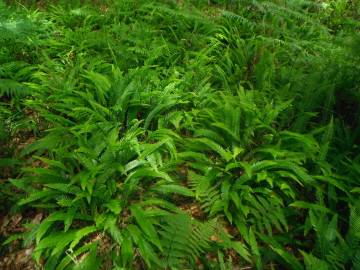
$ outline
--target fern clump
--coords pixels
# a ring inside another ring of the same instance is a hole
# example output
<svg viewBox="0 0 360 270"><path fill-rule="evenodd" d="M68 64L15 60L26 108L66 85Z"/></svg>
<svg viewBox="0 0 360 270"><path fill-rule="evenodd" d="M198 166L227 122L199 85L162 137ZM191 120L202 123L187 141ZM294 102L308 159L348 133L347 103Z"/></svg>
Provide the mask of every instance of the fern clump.
<svg viewBox="0 0 360 270"><path fill-rule="evenodd" d="M22 228L18 234L5 232L1 255L16 247L27 248L34 263L44 269L270 269L356 269L360 267L359 238L359 197L360 157L358 152L360 133L359 124L360 114L358 14L360 6L353 1L332 0L323 3L318 1L193 1L111 0L105 1L49 1L0 4L0 143L1 215L20 215Z"/></svg>

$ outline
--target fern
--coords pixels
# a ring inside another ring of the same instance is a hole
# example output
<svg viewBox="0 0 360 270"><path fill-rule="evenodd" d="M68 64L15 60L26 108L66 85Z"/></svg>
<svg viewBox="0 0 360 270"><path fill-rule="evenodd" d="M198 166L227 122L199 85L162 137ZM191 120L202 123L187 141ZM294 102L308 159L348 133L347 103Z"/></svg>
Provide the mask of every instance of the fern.
<svg viewBox="0 0 360 270"><path fill-rule="evenodd" d="M0 3L0 168L2 213L22 213L24 232L10 237L7 244L16 239L28 247L34 247L33 257L41 269L221 269L254 268L334 269L359 268L359 162L359 65L357 24L359 4L349 1L332 0L325 4L307 0L277 1L242 1L208 0L161 1L132 0L111 2L97 1L61 1L34 9L35 2ZM39 224L32 224L32 212L43 214Z"/></svg>
<svg viewBox="0 0 360 270"><path fill-rule="evenodd" d="M167 267L178 267L182 265L195 265L195 258L210 248L210 237L215 233L215 220L203 224L192 219L188 216L184 214L177 214L179 215L165 217L161 226L162 230L160 232L164 249L163 258Z"/></svg>

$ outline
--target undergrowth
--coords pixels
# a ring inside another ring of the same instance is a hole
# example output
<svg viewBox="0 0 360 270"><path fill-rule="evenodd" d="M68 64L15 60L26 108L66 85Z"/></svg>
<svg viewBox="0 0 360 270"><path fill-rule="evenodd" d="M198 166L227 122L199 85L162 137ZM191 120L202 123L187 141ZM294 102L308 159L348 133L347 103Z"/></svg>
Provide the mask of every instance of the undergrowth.
<svg viewBox="0 0 360 270"><path fill-rule="evenodd" d="M41 269L360 269L360 154L360 67L359 4L355 1L340 0L318 1L297 0L191 1L110 0L106 1L27 1L11 5L0 2L0 197L2 214L23 214L23 232L11 236L4 242L3 251L13 241L20 241L24 247L34 247L32 257ZM30 213L41 213L43 217L39 222L34 222Z"/></svg>

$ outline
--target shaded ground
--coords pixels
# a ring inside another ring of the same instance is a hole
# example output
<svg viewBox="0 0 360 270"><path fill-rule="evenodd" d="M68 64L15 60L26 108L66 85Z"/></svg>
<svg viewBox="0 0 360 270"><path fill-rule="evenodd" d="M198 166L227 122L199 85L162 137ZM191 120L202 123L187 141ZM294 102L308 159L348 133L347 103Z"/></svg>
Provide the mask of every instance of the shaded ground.
<svg viewBox="0 0 360 270"><path fill-rule="evenodd" d="M5 270L29 270L36 269L35 265L32 259L31 254L34 248L22 248L20 241L14 241L9 245L1 247L0 252L0 269ZM1 218L0 225L0 234L1 240L8 238L11 234L15 234L23 232L23 228L21 223L23 218L20 214L10 216L12 215L6 215ZM37 219L41 218L41 215L36 216ZM36 223L36 220L32 221Z"/></svg>

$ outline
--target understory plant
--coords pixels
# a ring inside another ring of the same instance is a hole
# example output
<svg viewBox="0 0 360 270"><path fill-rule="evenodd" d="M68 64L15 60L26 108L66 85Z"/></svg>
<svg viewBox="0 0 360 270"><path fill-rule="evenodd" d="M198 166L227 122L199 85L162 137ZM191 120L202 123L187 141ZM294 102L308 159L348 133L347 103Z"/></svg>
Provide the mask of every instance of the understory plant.
<svg viewBox="0 0 360 270"><path fill-rule="evenodd" d="M124 1L46 1L36 9L31 0L10 6L0 2L0 175L1 183L0 200L12 204L11 210L0 209L3 214L23 214L23 230L4 241L4 251L14 240L32 250L32 258L40 269L360 269L360 211L359 190L360 165L359 146L360 88L358 17L352 10L360 8L354 1L335 0L329 1Z"/></svg>

